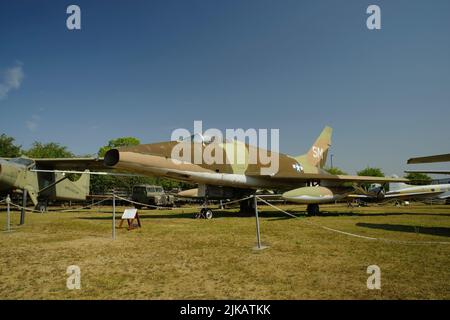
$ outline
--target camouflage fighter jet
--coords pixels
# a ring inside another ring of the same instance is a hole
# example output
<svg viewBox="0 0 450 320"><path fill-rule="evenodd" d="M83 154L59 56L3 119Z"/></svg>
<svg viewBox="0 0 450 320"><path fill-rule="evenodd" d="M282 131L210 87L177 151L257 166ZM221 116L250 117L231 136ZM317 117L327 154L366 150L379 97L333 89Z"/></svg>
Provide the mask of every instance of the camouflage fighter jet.
<svg viewBox="0 0 450 320"><path fill-rule="evenodd" d="M319 213L319 204L333 202L355 192L355 186L365 183L407 182L407 179L343 175L332 175L323 170L331 142L332 128L326 127L306 154L298 156L291 156L260 149L256 147L236 140L232 141L197 141L193 139L146 144L109 150L104 157L104 163L107 167L136 174L158 176L198 184L199 195L205 198L237 199L254 194L256 189L270 189L285 190L283 198L290 201L307 204L307 211L310 215ZM180 149L181 144L188 149L205 151L212 146L221 149L225 161L218 163L196 163L193 151L190 162L172 158L174 148ZM270 165L263 163L259 157L255 162L246 161L252 152L261 152L278 157L278 169L270 172ZM240 151L245 153L246 159L243 164L230 159ZM246 210L251 209L253 201L241 202L241 209ZM207 218L212 217L212 211L207 208L203 208Z"/></svg>

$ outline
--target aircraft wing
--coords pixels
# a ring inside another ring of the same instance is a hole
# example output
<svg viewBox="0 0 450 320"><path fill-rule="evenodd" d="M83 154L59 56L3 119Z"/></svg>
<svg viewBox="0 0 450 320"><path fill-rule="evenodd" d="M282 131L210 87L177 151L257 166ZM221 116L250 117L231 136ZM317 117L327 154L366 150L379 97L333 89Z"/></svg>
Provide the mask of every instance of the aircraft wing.
<svg viewBox="0 0 450 320"><path fill-rule="evenodd" d="M398 194L388 194L383 197L387 199L392 198L408 198L415 197L419 198L424 197L434 197L439 195L445 193L445 191L442 191L438 192L414 192Z"/></svg>
<svg viewBox="0 0 450 320"><path fill-rule="evenodd" d="M407 173L416 173L433 174L450 174L450 171L442 170L408 170L404 172Z"/></svg>
<svg viewBox="0 0 450 320"><path fill-rule="evenodd" d="M350 182L371 183L380 183L399 182L409 182L409 180L404 178L379 177L364 176L342 175L336 175L337 179L330 179L328 180L333 180Z"/></svg>
<svg viewBox="0 0 450 320"><path fill-rule="evenodd" d="M407 162L409 164L416 164L427 163L442 162L446 162L450 161L450 154L440 154L442 155L437 155L421 157L417 157L408 159Z"/></svg>
<svg viewBox="0 0 450 320"><path fill-rule="evenodd" d="M37 168L43 169L64 170L106 170L110 171L112 169L105 166L102 158L43 158L41 159L32 159L35 161Z"/></svg>
<svg viewBox="0 0 450 320"><path fill-rule="evenodd" d="M396 199L418 198L430 198L435 197L446 192L415 192L396 194L387 194L382 197L381 200ZM346 198L368 199L377 199L377 198L374 194L373 196L364 194L349 194Z"/></svg>
<svg viewBox="0 0 450 320"><path fill-rule="evenodd" d="M303 173L282 174L269 175L270 178L276 180L306 181L329 181L344 182L367 183L378 183L401 182L409 182L409 180L404 178L377 177L367 176L341 175L336 175L320 173L319 174ZM261 177L266 177L263 175L257 175Z"/></svg>

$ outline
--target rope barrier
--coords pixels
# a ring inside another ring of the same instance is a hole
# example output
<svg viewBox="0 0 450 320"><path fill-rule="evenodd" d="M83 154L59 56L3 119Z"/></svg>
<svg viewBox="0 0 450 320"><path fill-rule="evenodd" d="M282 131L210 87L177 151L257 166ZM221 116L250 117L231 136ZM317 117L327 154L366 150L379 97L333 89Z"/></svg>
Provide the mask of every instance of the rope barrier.
<svg viewBox="0 0 450 320"><path fill-rule="evenodd" d="M204 205L200 206L190 207L181 207L177 208L164 206L160 206L143 203L124 198L116 195L116 199L124 201L130 203L143 206L159 209L176 210L184 210L199 209L204 208ZM73 212L90 208L103 202L112 200L114 198L110 197L111 198L104 199L84 207L72 209L52 210L47 211L49 212ZM23 209L30 212L43 213L39 210L25 207L11 202L11 205L19 209ZM249 196L244 198L224 203L222 203L222 206L247 200L253 198L253 196ZM0 203L5 201L7 199L2 199Z"/></svg>
<svg viewBox="0 0 450 320"><path fill-rule="evenodd" d="M34 209L23 207L12 202L11 201L10 205L17 208L18 209L22 210L23 208L26 211L33 212L38 212L38 213L42 212Z"/></svg>
<svg viewBox="0 0 450 320"><path fill-rule="evenodd" d="M253 194L252 196L250 196L240 199L231 201L224 203L222 203L223 206L228 205L234 203L240 202L253 198Z"/></svg>
<svg viewBox="0 0 450 320"><path fill-rule="evenodd" d="M165 206L161 206L148 204L135 201L116 195L115 198L126 202L142 206L149 207L157 209L178 210L182 210L201 209L205 207L204 205L192 207L179 207L177 208ZM104 199L84 207L72 209L54 210L50 210L47 212L65 212L76 211L86 209L104 202L112 200L114 198L110 197L106 199ZM241 202L253 198L253 195L246 197L236 200L226 202L221 204L222 207L231 204ZM41 213L41 211L30 208L24 207L14 203L11 203L11 205L19 209L23 208L27 211ZM7 199L2 199L4 200L0 200L0 203L4 202ZM219 210L223 210L218 208L217 208Z"/></svg>
<svg viewBox="0 0 450 320"><path fill-rule="evenodd" d="M257 199L270 206L282 212L283 213L284 213L289 216L294 218L298 218L298 217L292 214L287 212L287 211L282 210L268 202L264 200L257 196Z"/></svg>
<svg viewBox="0 0 450 320"><path fill-rule="evenodd" d="M134 204L142 206L144 206L158 209L177 210L181 210L198 209L203 208L203 206L193 207L179 207L177 208L165 206L160 206L147 204L138 202L128 199L121 197L116 195L115 197L120 200Z"/></svg>
<svg viewBox="0 0 450 320"><path fill-rule="evenodd" d="M53 213L64 212L75 212L81 210L87 209L104 202L110 200L112 200L112 196L111 198L104 199L86 206L79 208L72 209L52 210L47 211ZM15 207L21 210L23 209L26 211L40 213L42 213L42 211L34 209L21 206L11 202L10 204Z"/></svg>
<svg viewBox="0 0 450 320"><path fill-rule="evenodd" d="M74 209L58 210L53 210L49 212L66 212L77 211L87 209L104 202L110 200L112 200L112 196L111 198L107 198L91 204L87 206L79 208Z"/></svg>
<svg viewBox="0 0 450 320"><path fill-rule="evenodd" d="M158 209L178 210L182 210L199 209L204 208L204 205L193 207L178 207L178 208L163 206L152 205L144 203L137 202L132 200L121 197L116 195L116 198L130 203L142 206L150 207ZM240 202L253 198L253 194L252 196L245 197L241 199L231 201L223 203L222 202L222 206L228 205L234 203Z"/></svg>
<svg viewBox="0 0 450 320"><path fill-rule="evenodd" d="M399 240L395 240L383 238L370 237L352 233L339 230L320 225L306 220L302 220L306 223L323 229L329 231L345 235L364 239L374 241L380 241L392 243L405 244L444 244L448 245L450 242L442 241L413 241ZM258 199L276 209L281 212L293 217L297 218L297 216L291 214L273 205L258 197Z"/></svg>

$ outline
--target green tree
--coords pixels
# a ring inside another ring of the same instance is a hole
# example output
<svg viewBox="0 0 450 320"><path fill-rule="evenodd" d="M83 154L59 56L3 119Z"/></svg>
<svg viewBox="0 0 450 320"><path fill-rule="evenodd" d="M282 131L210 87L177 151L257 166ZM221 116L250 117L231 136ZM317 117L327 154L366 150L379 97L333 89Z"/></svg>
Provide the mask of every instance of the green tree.
<svg viewBox="0 0 450 320"><path fill-rule="evenodd" d="M365 176L380 177L384 177L384 174L380 168L367 167L367 168L357 172L357 175L360 176ZM361 186L364 188L368 189L370 185L369 183L363 183ZM388 185L385 185L385 190L388 191L389 187Z"/></svg>
<svg viewBox="0 0 450 320"><path fill-rule="evenodd" d="M36 141L31 145L33 146L24 153L31 158L65 158L74 157L74 154L68 150L66 146L63 146L58 143L53 142L47 143L43 143Z"/></svg>
<svg viewBox="0 0 450 320"><path fill-rule="evenodd" d="M337 167L333 167L331 168L325 168L325 172L326 171L331 174L336 175L346 175L348 174L339 168Z"/></svg>
<svg viewBox="0 0 450 320"><path fill-rule="evenodd" d="M425 174L421 173L409 173L404 177L406 178L410 180L411 180L410 184L415 185L426 185L431 184L432 180L433 179L429 176Z"/></svg>
<svg viewBox="0 0 450 320"><path fill-rule="evenodd" d="M19 157L22 153L21 146L17 145L13 142L16 140L12 137L8 136L5 134L1 134L0 137L0 157L9 157L13 158L14 157Z"/></svg>
<svg viewBox="0 0 450 320"><path fill-rule="evenodd" d="M348 174L339 168L337 167L333 167L331 168L325 168L324 170L331 174L336 175L346 175ZM347 187L351 187L352 185L352 183L350 182L347 182L343 183L343 186Z"/></svg>
<svg viewBox="0 0 450 320"><path fill-rule="evenodd" d="M100 148L98 152L98 157L103 157L106 153L108 151L111 149L116 148L128 146L133 146L138 145L140 144L140 140L136 138L132 137L120 137L122 138L113 139L109 141L107 145Z"/></svg>
<svg viewBox="0 0 450 320"><path fill-rule="evenodd" d="M382 177L386 176L384 174L380 168L376 168L369 167L357 172L358 177L359 176L369 176L378 177Z"/></svg>

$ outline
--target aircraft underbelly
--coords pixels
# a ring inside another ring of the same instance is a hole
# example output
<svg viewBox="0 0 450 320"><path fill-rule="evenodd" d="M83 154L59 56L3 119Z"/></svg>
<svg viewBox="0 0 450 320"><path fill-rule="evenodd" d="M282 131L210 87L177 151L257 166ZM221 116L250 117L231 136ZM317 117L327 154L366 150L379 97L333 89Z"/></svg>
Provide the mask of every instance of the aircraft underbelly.
<svg viewBox="0 0 450 320"><path fill-rule="evenodd" d="M157 167L143 166L132 166L134 167L127 166L127 171L133 172L137 172L148 175L149 174L157 176L163 176L169 178L188 182L197 183L244 188L278 187L281 185L269 179L254 177L250 177L243 174L232 174L208 172L184 171Z"/></svg>
<svg viewBox="0 0 450 320"><path fill-rule="evenodd" d="M200 183L214 185L234 187L243 188L256 188L254 189L265 187L278 187L281 185L278 185L269 179L260 178L256 177L251 177L241 174L229 174L197 172L182 172L189 177L189 181L196 183Z"/></svg>

